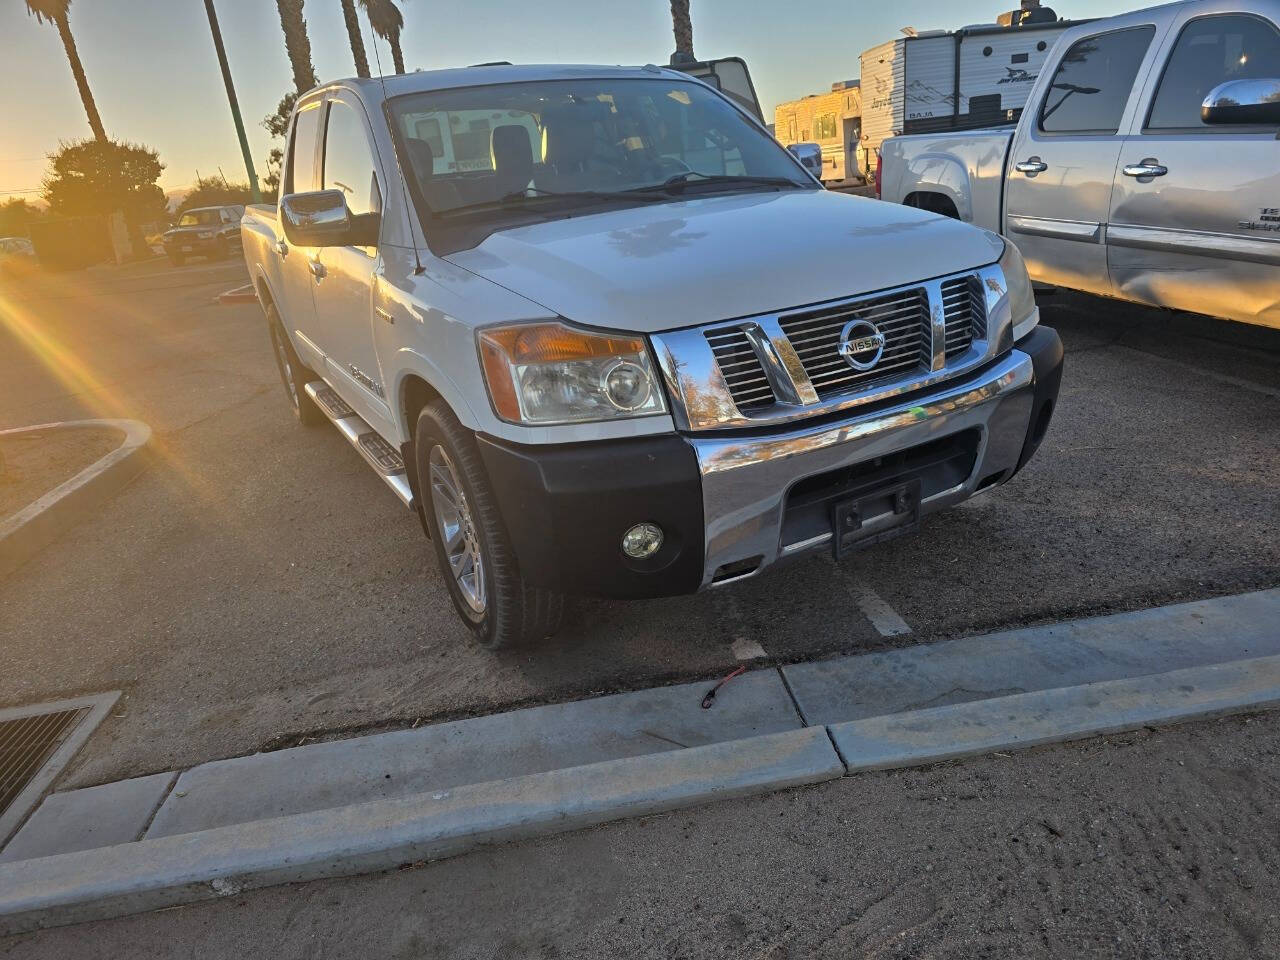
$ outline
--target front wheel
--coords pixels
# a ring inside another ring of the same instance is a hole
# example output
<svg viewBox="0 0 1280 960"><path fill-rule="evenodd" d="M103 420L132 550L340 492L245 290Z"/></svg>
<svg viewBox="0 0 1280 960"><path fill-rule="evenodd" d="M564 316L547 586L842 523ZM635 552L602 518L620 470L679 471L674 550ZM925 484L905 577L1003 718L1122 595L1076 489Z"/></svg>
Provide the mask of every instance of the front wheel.
<svg viewBox="0 0 1280 960"><path fill-rule="evenodd" d="M310 427L324 423L327 419L305 391L305 385L310 378L308 369L302 364L285 331L279 313L272 303L266 309L268 327L278 372L295 416L302 425Z"/></svg>
<svg viewBox="0 0 1280 960"><path fill-rule="evenodd" d="M493 650L545 639L557 631L564 613L563 595L528 585L522 575L474 439L442 401L434 401L419 412L414 435L414 454L424 514L431 529L438 565L457 612L481 644Z"/></svg>

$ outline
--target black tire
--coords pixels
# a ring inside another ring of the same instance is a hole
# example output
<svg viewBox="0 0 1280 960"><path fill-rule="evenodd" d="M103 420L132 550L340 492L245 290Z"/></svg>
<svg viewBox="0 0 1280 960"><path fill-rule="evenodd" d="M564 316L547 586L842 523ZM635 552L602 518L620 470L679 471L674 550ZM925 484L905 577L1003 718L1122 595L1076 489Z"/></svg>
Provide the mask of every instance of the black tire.
<svg viewBox="0 0 1280 960"><path fill-rule="evenodd" d="M557 632L564 615L564 595L528 585L521 572L473 435L460 423L446 404L437 400L420 410L415 426L414 453L423 509L442 576L459 615L482 645L494 651L544 640ZM474 548L478 549L487 599L482 610L474 609L453 571L447 551L446 532L435 506L437 496L449 501L433 478L432 451L441 447L461 488L470 522Z"/></svg>
<svg viewBox="0 0 1280 960"><path fill-rule="evenodd" d="M169 258L173 266L183 266L185 262L185 257L180 254L169 254Z"/></svg>
<svg viewBox="0 0 1280 960"><path fill-rule="evenodd" d="M218 261L225 260L229 255L229 248L226 240L219 240L214 245L210 254L209 259Z"/></svg>
<svg viewBox="0 0 1280 960"><path fill-rule="evenodd" d="M266 317L277 367L288 400L297 419L303 426L312 427L326 422L327 418L305 391L305 384L316 377L301 362L291 342L285 332L282 322L273 303L266 307Z"/></svg>

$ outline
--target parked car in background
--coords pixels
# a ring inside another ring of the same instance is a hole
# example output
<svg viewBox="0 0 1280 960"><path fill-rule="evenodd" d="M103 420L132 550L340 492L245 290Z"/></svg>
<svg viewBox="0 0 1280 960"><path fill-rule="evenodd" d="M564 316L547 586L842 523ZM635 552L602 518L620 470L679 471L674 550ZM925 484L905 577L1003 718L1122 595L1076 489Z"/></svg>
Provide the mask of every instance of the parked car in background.
<svg viewBox="0 0 1280 960"><path fill-rule="evenodd" d="M0 269L8 273L20 273L34 268L37 263L34 247L29 239L21 237L0 238Z"/></svg>
<svg viewBox="0 0 1280 960"><path fill-rule="evenodd" d="M1191 0L1079 25L1060 37L1015 129L896 137L884 143L879 179L882 198L946 214L1005 234L1019 246L1034 280L1143 303L1280 328L1280 0Z"/></svg>
<svg viewBox="0 0 1280 960"><path fill-rule="evenodd" d="M226 205L191 209L182 214L175 226L164 233L162 240L165 253L175 265L181 265L188 257L203 256L212 259L224 259L240 247L240 224L245 209L243 205Z"/></svg>
<svg viewBox="0 0 1280 960"><path fill-rule="evenodd" d="M825 191L769 133L757 117L720 89L669 68L488 65L329 84L300 96L291 122L279 207L249 206L244 220L246 265L266 315L281 377L292 408L304 425L330 420L422 522L460 619L489 647L543 638L558 626L567 594L636 598L685 594L748 578L817 549L842 556L918 527L922 517L1010 480L1044 438L1058 393L1063 350L1055 331L1043 327L1019 253L995 234L929 213ZM439 168L424 120L445 117L465 167Z"/></svg>

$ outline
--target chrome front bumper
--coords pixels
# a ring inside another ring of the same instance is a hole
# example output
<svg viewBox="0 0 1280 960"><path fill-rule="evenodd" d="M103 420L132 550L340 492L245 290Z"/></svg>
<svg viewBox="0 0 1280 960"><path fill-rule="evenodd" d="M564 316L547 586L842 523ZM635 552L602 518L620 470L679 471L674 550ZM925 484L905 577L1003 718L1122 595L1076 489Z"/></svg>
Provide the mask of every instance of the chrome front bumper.
<svg viewBox="0 0 1280 960"><path fill-rule="evenodd" d="M690 437L701 473L705 532L704 587L754 575L781 559L829 544L830 534L792 543L782 543L784 509L792 486L806 478L870 461L974 428L981 434L973 467L964 482L921 499L921 516L957 503L971 496L981 480L998 474L1005 480L1017 469L1030 425L1035 377L1031 356L1015 349L980 373L901 404L817 426L797 427L744 437ZM891 525L889 514L865 519L868 528ZM739 569L744 571L735 576L717 578L717 572Z"/></svg>

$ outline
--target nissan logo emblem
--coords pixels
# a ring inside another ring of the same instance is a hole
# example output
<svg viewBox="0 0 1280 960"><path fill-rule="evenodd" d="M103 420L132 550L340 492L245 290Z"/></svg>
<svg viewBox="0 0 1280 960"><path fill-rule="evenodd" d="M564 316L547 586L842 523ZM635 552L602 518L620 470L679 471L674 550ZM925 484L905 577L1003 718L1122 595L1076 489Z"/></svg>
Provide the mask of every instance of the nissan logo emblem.
<svg viewBox="0 0 1280 960"><path fill-rule="evenodd" d="M838 352L853 369L860 371L869 371L878 363L884 351L885 337L872 322L864 319L855 319L846 324L842 330L839 341Z"/></svg>

